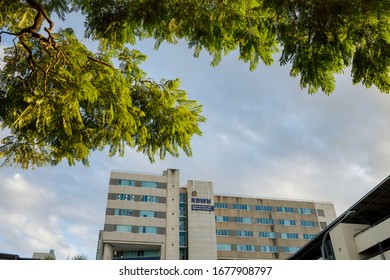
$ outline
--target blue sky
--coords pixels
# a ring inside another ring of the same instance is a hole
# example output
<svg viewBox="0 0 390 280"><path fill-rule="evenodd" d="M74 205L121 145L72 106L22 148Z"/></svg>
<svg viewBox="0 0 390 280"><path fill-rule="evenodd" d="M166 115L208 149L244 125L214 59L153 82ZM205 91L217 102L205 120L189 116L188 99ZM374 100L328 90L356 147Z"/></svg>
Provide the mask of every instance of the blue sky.
<svg viewBox="0 0 390 280"><path fill-rule="evenodd" d="M98 232L103 226L109 177L111 169L141 172L161 173L168 168L180 169L182 185L188 180L205 180L213 182L215 192L220 193L333 202L339 215L389 175L390 157L390 130L389 113L390 97L374 88L370 89L352 85L349 71L337 76L336 90L330 97L320 93L311 96L299 88L299 80L289 76L289 66L279 67L277 60L271 68L261 65L251 73L248 65L238 61L236 52L226 56L216 68L210 66L211 59L205 52L197 60L183 42L176 45L163 44L157 52L153 48L154 41L143 41L134 46L149 57L143 68L154 80L181 78L183 89L187 90L190 99L197 99L204 107L203 113L208 121L201 125L203 135L192 140L193 157L189 158L183 154L178 158L169 157L152 165L145 156L128 149L124 157L108 158L107 151L92 153L91 166L87 168L80 165L69 167L66 162L54 167L46 167L29 170L10 167L0 169L0 252L14 253L24 257L31 257L34 252L43 252L54 249L58 259L66 259L68 255L85 254L90 260L95 258ZM65 24L82 24L77 16L72 16ZM7 131L0 131L0 137L7 135Z"/></svg>

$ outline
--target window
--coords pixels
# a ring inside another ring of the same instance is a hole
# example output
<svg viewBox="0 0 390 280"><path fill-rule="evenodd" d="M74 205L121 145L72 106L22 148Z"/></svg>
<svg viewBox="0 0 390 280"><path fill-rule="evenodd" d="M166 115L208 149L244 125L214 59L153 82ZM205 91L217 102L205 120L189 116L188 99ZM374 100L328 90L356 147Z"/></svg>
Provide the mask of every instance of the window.
<svg viewBox="0 0 390 280"><path fill-rule="evenodd" d="M327 227L327 223L325 222L320 222L320 224L321 230Z"/></svg>
<svg viewBox="0 0 390 280"><path fill-rule="evenodd" d="M294 226L296 225L296 221L294 220L279 220L279 224L281 225L288 226Z"/></svg>
<svg viewBox="0 0 390 280"><path fill-rule="evenodd" d="M114 257L117 259L124 258L129 259L133 259L145 257L159 257L160 255L160 251L158 250L142 250L138 251L116 251Z"/></svg>
<svg viewBox="0 0 390 280"><path fill-rule="evenodd" d="M238 244L237 245L237 251L238 251L254 252L255 251L255 247L254 245Z"/></svg>
<svg viewBox="0 0 390 280"><path fill-rule="evenodd" d="M144 226L140 226L139 229L139 233L152 234L157 234L157 227L150 227Z"/></svg>
<svg viewBox="0 0 390 280"><path fill-rule="evenodd" d="M218 229L216 231L216 235L219 236L230 236L230 230Z"/></svg>
<svg viewBox="0 0 390 280"><path fill-rule="evenodd" d="M298 234L296 233L281 233L281 238L284 239L298 239Z"/></svg>
<svg viewBox="0 0 390 280"><path fill-rule="evenodd" d="M142 181L141 183L141 187L148 188L157 188L159 187L159 183L157 182Z"/></svg>
<svg viewBox="0 0 390 280"><path fill-rule="evenodd" d="M276 237L276 233L274 232L259 232L259 237L262 238L271 238L275 239Z"/></svg>
<svg viewBox="0 0 390 280"><path fill-rule="evenodd" d="M153 211L151 211L141 210L140 213L140 217L145 217L154 218L156 215L157 214Z"/></svg>
<svg viewBox="0 0 390 280"><path fill-rule="evenodd" d="M179 193L179 202L184 203L188 202L187 201L187 194L185 193Z"/></svg>
<svg viewBox="0 0 390 280"><path fill-rule="evenodd" d="M185 217L180 217L179 220L179 230L182 231L187 231L187 218Z"/></svg>
<svg viewBox="0 0 390 280"><path fill-rule="evenodd" d="M121 232L130 232L132 231L132 227L129 225L116 225L116 230L114 231Z"/></svg>
<svg viewBox="0 0 390 280"><path fill-rule="evenodd" d="M124 186L135 186L135 181L131 180L119 179L118 181L119 185Z"/></svg>
<svg viewBox="0 0 390 280"><path fill-rule="evenodd" d="M125 209L114 209L114 215L119 216L133 216L133 210Z"/></svg>
<svg viewBox="0 0 390 280"><path fill-rule="evenodd" d="M309 240L313 239L316 235L317 234L303 234L303 239L308 240Z"/></svg>
<svg viewBox="0 0 390 280"><path fill-rule="evenodd" d="M298 247L291 247L286 246L282 247L284 253L293 253L297 252L300 248Z"/></svg>
<svg viewBox="0 0 390 280"><path fill-rule="evenodd" d="M248 231L236 230L236 236L241 237L253 237L253 231Z"/></svg>
<svg viewBox="0 0 390 280"><path fill-rule="evenodd" d="M180 217L181 216L186 216L187 214L187 205L183 203L180 203L179 208Z"/></svg>
<svg viewBox="0 0 390 280"><path fill-rule="evenodd" d="M150 196L145 195L141 196L140 201L145 202L155 202L157 203L159 199L159 197L154 196Z"/></svg>
<svg viewBox="0 0 390 280"><path fill-rule="evenodd" d="M250 210L250 205L242 204L233 204L233 209L242 210Z"/></svg>
<svg viewBox="0 0 390 280"><path fill-rule="evenodd" d="M274 224L274 220L269 218L257 218L257 222L258 224L262 224L273 225Z"/></svg>
<svg viewBox="0 0 390 280"><path fill-rule="evenodd" d="M268 212L272 212L272 206L269 206L257 205L256 208L257 211Z"/></svg>
<svg viewBox="0 0 390 280"><path fill-rule="evenodd" d="M179 245L180 247L184 247L187 246L187 236L186 232L180 232L179 235Z"/></svg>
<svg viewBox="0 0 390 280"><path fill-rule="evenodd" d="M134 201L135 197L134 195L128 194L117 194L117 200L121 200Z"/></svg>
<svg viewBox="0 0 390 280"><path fill-rule="evenodd" d="M300 221L301 225L301 226L310 227L315 227L316 225L314 221L302 221L304 220Z"/></svg>
<svg viewBox="0 0 390 280"><path fill-rule="evenodd" d="M227 209L228 207L227 203L217 202L215 204L215 208L220 209Z"/></svg>
<svg viewBox="0 0 390 280"><path fill-rule="evenodd" d="M215 216L216 223L217 222L227 222L229 221L229 217L227 216Z"/></svg>
<svg viewBox="0 0 390 280"><path fill-rule="evenodd" d="M317 212L318 216L324 217L325 215L324 210L320 209L317 209Z"/></svg>
<svg viewBox="0 0 390 280"><path fill-rule="evenodd" d="M248 217L234 217L234 222L239 223L251 224L252 223L252 219Z"/></svg>
<svg viewBox="0 0 390 280"><path fill-rule="evenodd" d="M217 244L217 250L220 251L231 251L231 244Z"/></svg>
<svg viewBox="0 0 390 280"><path fill-rule="evenodd" d="M279 212L292 213L294 212L293 208L291 207L277 207L277 211Z"/></svg>
<svg viewBox="0 0 390 280"><path fill-rule="evenodd" d="M188 260L188 249L186 248L180 248L179 251L179 259L182 260Z"/></svg>
<svg viewBox="0 0 390 280"><path fill-rule="evenodd" d="M278 247L276 246L260 246L260 250L261 252L272 253L277 253L278 251Z"/></svg>
<svg viewBox="0 0 390 280"><path fill-rule="evenodd" d="M312 214L312 210L309 208L298 208L298 213L301 214Z"/></svg>

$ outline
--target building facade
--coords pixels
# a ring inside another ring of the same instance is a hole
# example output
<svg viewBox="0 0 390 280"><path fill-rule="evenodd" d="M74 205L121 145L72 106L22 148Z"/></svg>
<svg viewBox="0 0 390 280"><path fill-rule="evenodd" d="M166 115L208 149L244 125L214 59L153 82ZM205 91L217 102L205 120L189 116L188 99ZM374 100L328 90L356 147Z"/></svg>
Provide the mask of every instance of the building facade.
<svg viewBox="0 0 390 280"><path fill-rule="evenodd" d="M180 186L180 172L176 169L168 169L161 175L112 171L110 179L104 229L100 231L97 252L97 259L159 259L172 260L187 259L191 260L238 259L286 259L300 248L336 218L333 203L220 195L214 194L212 182L188 180L185 186Z"/></svg>
<svg viewBox="0 0 390 280"><path fill-rule="evenodd" d="M334 260L390 260L390 176L389 176L353 205L331 223L298 251L288 258L292 260L315 260L319 259Z"/></svg>

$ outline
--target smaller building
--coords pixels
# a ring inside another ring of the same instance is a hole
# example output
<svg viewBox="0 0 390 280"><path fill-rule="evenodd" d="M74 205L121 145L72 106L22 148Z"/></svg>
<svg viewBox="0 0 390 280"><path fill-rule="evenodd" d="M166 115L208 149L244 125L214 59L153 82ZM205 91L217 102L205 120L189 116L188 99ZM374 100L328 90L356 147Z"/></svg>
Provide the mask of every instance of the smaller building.
<svg viewBox="0 0 390 280"><path fill-rule="evenodd" d="M320 232L320 233L289 258L289 260L313 260L320 259L345 260L390 260L390 176L389 176Z"/></svg>
<svg viewBox="0 0 390 280"><path fill-rule="evenodd" d="M20 257L20 256L16 254L2 253L0 251L0 260L34 260L34 258L28 258Z"/></svg>
<svg viewBox="0 0 390 280"><path fill-rule="evenodd" d="M44 253L36 252L33 253L33 259L48 260L55 260L56 258L55 253L54 255L54 251L52 248L48 253Z"/></svg>
<svg viewBox="0 0 390 280"><path fill-rule="evenodd" d="M0 260L21 260L20 256L16 254L2 253L0 253Z"/></svg>

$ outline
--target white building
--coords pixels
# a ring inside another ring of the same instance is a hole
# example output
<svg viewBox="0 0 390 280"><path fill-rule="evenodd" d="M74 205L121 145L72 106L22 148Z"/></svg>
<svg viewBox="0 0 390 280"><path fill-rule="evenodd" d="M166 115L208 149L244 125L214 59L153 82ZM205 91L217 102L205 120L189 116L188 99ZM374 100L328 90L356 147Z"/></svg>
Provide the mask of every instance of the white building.
<svg viewBox="0 0 390 280"><path fill-rule="evenodd" d="M322 259L322 251L324 255L324 259L349 260L390 260L390 176L389 176L341 215L324 229L314 238L288 259L294 260L309 260Z"/></svg>

